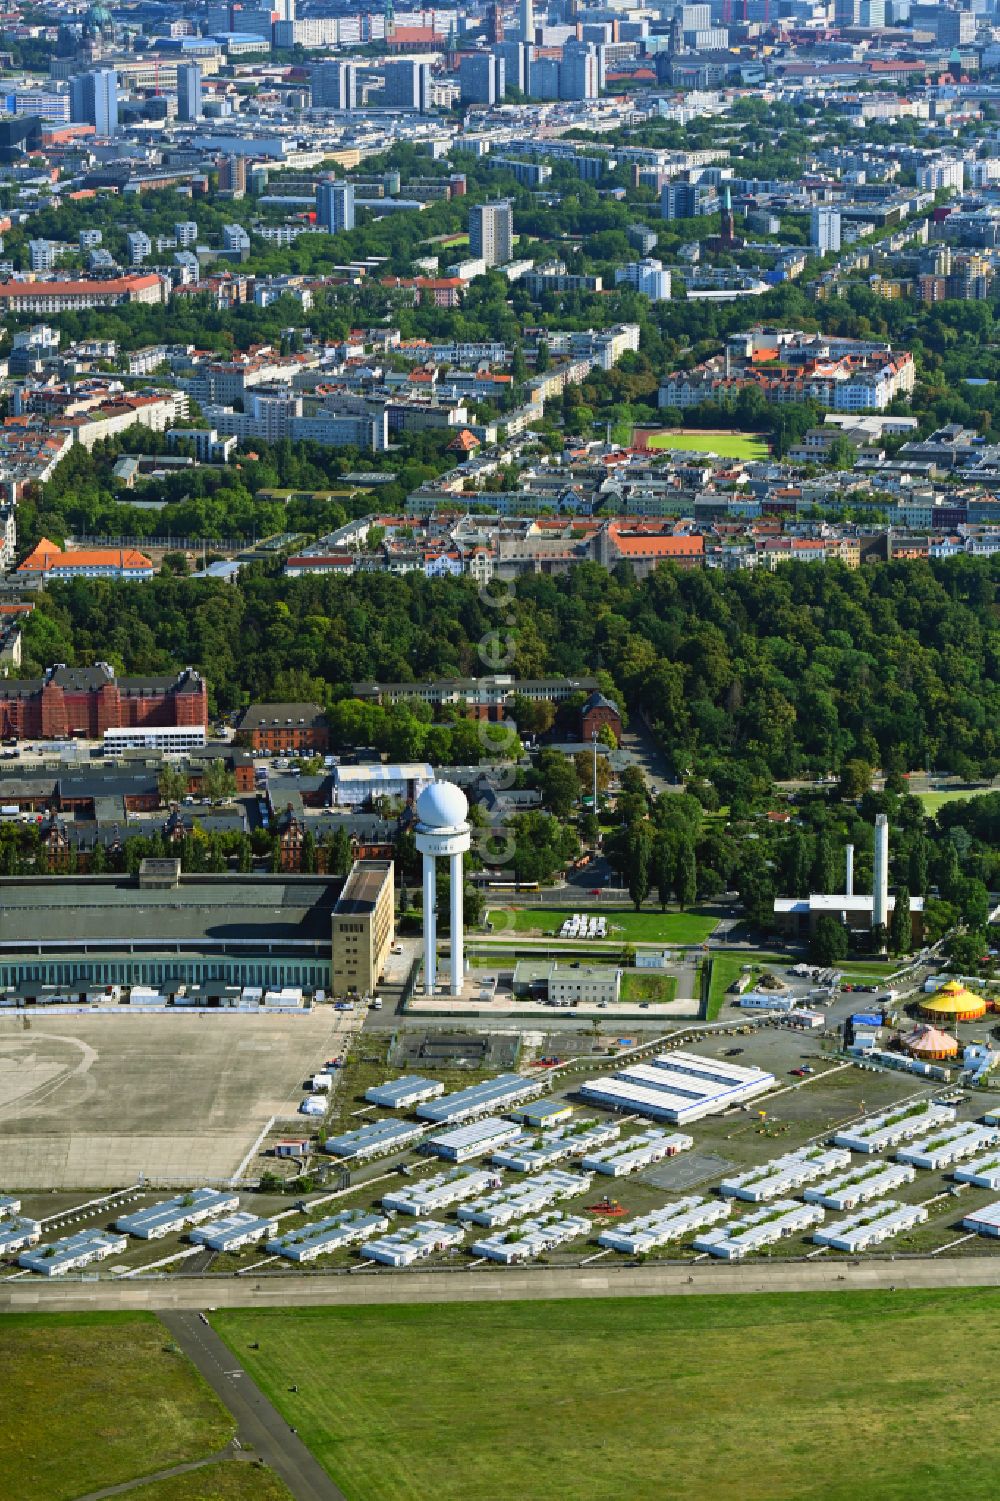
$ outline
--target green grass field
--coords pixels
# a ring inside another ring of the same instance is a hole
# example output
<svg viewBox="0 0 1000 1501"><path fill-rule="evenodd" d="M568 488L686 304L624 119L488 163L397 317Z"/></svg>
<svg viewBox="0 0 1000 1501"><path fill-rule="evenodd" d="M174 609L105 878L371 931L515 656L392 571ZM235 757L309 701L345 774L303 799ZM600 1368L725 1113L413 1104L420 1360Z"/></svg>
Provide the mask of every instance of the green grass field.
<svg viewBox="0 0 1000 1501"><path fill-rule="evenodd" d="M757 1501L993 1501L1000 1490L1000 1462L983 1434L983 1403L1000 1341L1000 1290L564 1301L517 1304L218 1312L212 1320L352 1501L621 1501L702 1501L715 1496Z"/></svg>
<svg viewBox="0 0 1000 1501"><path fill-rule="evenodd" d="M272 1472L247 1462L224 1462L146 1485L135 1491L135 1501L292 1501L291 1493Z"/></svg>
<svg viewBox="0 0 1000 1501"><path fill-rule="evenodd" d="M235 1427L230 1417L182 1354L171 1350L170 1336L151 1314L10 1315L0 1319L0 1367L6 1399L0 1406L0 1492L4 1501L63 1501L213 1454L228 1444ZM235 1497L255 1501L254 1491L234 1492ZM167 1491L162 1501L174 1501ZM271 1501L266 1491L260 1501Z"/></svg>
<svg viewBox="0 0 1000 1501"><path fill-rule="evenodd" d="M716 454L721 458L731 458L742 461L761 461L768 457L768 446L765 441L752 435L733 432L721 432L715 433L696 430L673 431L664 429L647 437L647 446L654 450Z"/></svg>
<svg viewBox="0 0 1000 1501"><path fill-rule="evenodd" d="M696 912L666 913L624 911L606 909L591 909L606 918L609 942L661 942L665 944L692 944L704 942L717 924L717 918ZM546 936L557 935L564 920L572 915L572 909L527 908L495 908L487 913L496 934L513 931L526 934L535 933ZM596 941L587 938L588 947Z"/></svg>
<svg viewBox="0 0 1000 1501"><path fill-rule="evenodd" d="M935 815L941 807L948 803L963 800L971 800L988 794L993 789L992 788L950 789L938 791L918 793L914 794L921 803L925 813L929 816Z"/></svg>
<svg viewBox="0 0 1000 1501"><path fill-rule="evenodd" d="M678 977L653 971L635 970L627 970L622 974L621 1000L628 1002L640 1002L661 1003L673 1001L676 995Z"/></svg>

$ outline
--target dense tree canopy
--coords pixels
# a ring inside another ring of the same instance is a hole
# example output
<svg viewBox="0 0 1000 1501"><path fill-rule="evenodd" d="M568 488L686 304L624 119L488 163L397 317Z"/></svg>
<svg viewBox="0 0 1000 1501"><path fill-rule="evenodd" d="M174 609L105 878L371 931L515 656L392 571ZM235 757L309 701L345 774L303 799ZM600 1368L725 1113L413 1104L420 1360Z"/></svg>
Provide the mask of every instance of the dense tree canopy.
<svg viewBox="0 0 1000 1501"><path fill-rule="evenodd" d="M680 775L705 774L730 798L739 791L732 778L780 778L842 770L854 761L894 772L929 767L975 776L1000 771L1000 626L997 621L1000 561L959 558L928 564L906 562L852 572L839 566L789 565L772 574L681 573L666 565L638 584L627 570L584 565L563 577L532 577L519 581L512 607L512 668L519 676L572 675L605 669L629 706L652 725ZM56 586L43 597L27 628L25 673L57 661L80 662L106 657L131 671L156 672L187 662L205 670L218 708L228 709L254 698L349 698L352 684L367 679L414 681L433 676L481 675L497 669L488 649L498 625L497 610L468 579L427 580L421 576L289 579L253 566L235 587L164 577L143 587L82 582Z"/></svg>

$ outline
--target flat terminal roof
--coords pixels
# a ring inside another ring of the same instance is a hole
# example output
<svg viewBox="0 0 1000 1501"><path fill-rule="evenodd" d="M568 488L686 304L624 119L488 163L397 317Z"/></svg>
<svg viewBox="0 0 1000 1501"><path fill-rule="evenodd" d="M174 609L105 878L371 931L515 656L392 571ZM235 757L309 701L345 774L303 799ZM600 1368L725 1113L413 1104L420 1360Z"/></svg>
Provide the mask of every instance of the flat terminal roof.
<svg viewBox="0 0 1000 1501"><path fill-rule="evenodd" d="M175 939L211 947L214 942L249 938L329 941L329 918L340 883L322 878L269 879L232 873L216 877L181 877L178 887L140 889L134 878L65 878L58 881L0 880L0 945L51 940L63 946L75 940L91 944L104 933L110 946L113 940L162 940L165 952Z"/></svg>

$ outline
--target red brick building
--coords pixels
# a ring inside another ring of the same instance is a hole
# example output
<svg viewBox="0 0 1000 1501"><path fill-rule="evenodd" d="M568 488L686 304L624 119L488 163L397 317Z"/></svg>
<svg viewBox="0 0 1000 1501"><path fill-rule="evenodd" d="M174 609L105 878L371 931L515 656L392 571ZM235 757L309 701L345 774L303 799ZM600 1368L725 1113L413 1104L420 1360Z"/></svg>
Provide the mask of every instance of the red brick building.
<svg viewBox="0 0 1000 1501"><path fill-rule="evenodd" d="M291 752L313 754L326 752L329 742L328 722L321 707L314 703L266 703L251 705L245 712L239 726L239 740L254 750L283 753Z"/></svg>
<svg viewBox="0 0 1000 1501"><path fill-rule="evenodd" d="M89 668L70 668L61 665L49 669L42 680L0 681L0 735L22 739L66 739L76 737L101 739L105 730L146 726L208 726L207 684L194 669L185 669L175 677L117 678L109 664L99 663Z"/></svg>
<svg viewBox="0 0 1000 1501"><path fill-rule="evenodd" d="M616 741L620 743L623 727L618 709L612 701L596 690L588 698L581 711L581 740L590 741L595 733L599 733L604 726L608 726L614 734Z"/></svg>

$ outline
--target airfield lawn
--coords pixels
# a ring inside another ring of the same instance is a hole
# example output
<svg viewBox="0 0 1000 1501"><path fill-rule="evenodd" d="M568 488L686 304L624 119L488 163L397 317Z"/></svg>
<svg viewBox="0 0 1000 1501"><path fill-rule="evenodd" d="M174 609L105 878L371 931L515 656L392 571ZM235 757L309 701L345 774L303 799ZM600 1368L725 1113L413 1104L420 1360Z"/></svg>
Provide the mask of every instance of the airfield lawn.
<svg viewBox="0 0 1000 1501"><path fill-rule="evenodd" d="M637 912L595 907L585 909L588 915L599 915L606 918L609 942L661 942L665 944L694 944L703 942L717 925L717 917L703 915L696 912L672 913ZM493 924L495 934L513 931L526 934L535 933L546 936L557 935L562 923L572 915L573 909L529 908L507 909L492 909L487 916ZM598 940L579 940L589 946Z"/></svg>
<svg viewBox="0 0 1000 1501"><path fill-rule="evenodd" d="M170 1337L151 1314L8 1315L0 1319L0 1368L6 1400L0 1403L0 1491L4 1501L62 1501L213 1454L226 1446L235 1431L233 1421L182 1354L169 1352ZM244 1493L247 1501L256 1501L253 1491Z"/></svg>
<svg viewBox="0 0 1000 1501"><path fill-rule="evenodd" d="M1000 1490L1000 1460L983 1430L984 1381L1000 1359L1000 1290L676 1298L219 1312L212 1320L340 1486L350 1501L581 1501L702 1501L713 1496L747 1501L994 1501Z"/></svg>
<svg viewBox="0 0 1000 1501"><path fill-rule="evenodd" d="M665 429L650 434L646 439L647 447L654 450L672 450L680 452L713 453L722 458L730 458L742 461L761 461L767 459L769 450L766 441L752 435L733 432L709 432L701 430L672 431Z"/></svg>
<svg viewBox="0 0 1000 1501"><path fill-rule="evenodd" d="M134 1492L134 1501L292 1501L291 1494L274 1473L247 1462L223 1462L143 1486Z"/></svg>

